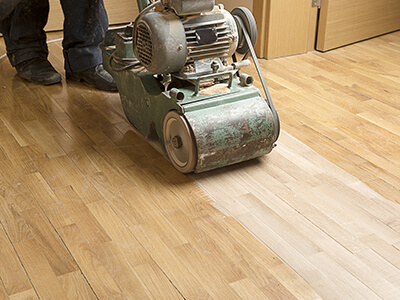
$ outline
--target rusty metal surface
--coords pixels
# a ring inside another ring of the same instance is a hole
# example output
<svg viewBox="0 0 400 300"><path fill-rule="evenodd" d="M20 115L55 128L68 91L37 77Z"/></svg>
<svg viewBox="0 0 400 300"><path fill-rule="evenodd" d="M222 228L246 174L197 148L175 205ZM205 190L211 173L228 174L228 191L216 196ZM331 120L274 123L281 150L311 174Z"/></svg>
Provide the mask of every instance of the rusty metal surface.
<svg viewBox="0 0 400 300"><path fill-rule="evenodd" d="M182 16L193 14L197 14L202 12L211 11L215 5L215 1L213 0L200 0L202 1L196 0L165 0L164 3L169 3L170 7L175 11L177 15Z"/></svg>
<svg viewBox="0 0 400 300"><path fill-rule="evenodd" d="M148 6L150 5L150 1L148 0L137 0L137 3L139 11L140 12Z"/></svg>
<svg viewBox="0 0 400 300"><path fill-rule="evenodd" d="M269 153L273 147L273 142L274 128L271 111L262 97L255 97L243 100L186 113L185 116L190 124L196 139L198 158L197 164L195 172L201 172L244 161Z"/></svg>

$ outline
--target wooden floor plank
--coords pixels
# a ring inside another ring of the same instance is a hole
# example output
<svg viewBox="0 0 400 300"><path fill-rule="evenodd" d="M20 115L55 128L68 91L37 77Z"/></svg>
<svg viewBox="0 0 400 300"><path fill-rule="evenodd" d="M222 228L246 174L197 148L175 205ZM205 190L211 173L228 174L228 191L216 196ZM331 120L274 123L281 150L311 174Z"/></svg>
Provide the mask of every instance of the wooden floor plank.
<svg viewBox="0 0 400 300"><path fill-rule="evenodd" d="M40 299L37 294L35 290L34 289L30 289L23 292L21 292L17 294L15 294L9 297L10 300L28 300L26 299L33 300Z"/></svg>
<svg viewBox="0 0 400 300"><path fill-rule="evenodd" d="M82 300L91 299L97 299L93 291L80 271L76 271L67 273L58 277L58 279L65 293L67 299L78 299Z"/></svg>
<svg viewBox="0 0 400 300"><path fill-rule="evenodd" d="M257 294L264 294L264 297L270 298L279 297L286 299L290 299L293 298L293 292L290 285L283 284L274 276L276 275L266 267L269 264L262 263L259 269L259 262L257 258L252 256L250 252L243 248L235 249L237 251L232 251L229 247L225 246L222 250L225 252L233 252L229 255L237 268L243 272L246 277L230 283L230 284L234 289L236 293L242 294L244 290L242 290L244 282L252 282L249 287ZM198 218L195 223L206 233L211 236L222 236L222 245L230 245L232 241L231 237L226 237L221 233L225 231L226 225L225 218L219 218L217 219L210 217ZM247 261L242 263L240 260L240 255L246 255Z"/></svg>
<svg viewBox="0 0 400 300"><path fill-rule="evenodd" d="M112 240L110 238L103 228L92 214L88 208L77 194L72 187L66 187L64 188L60 188L55 191L55 193L69 213L74 222L80 229L82 233L90 243L94 244L98 244L110 241Z"/></svg>
<svg viewBox="0 0 400 300"><path fill-rule="evenodd" d="M47 183L40 173L35 173L24 177L23 179L31 193L36 199L40 199L37 204L46 216L46 217L55 228L59 228L74 224L74 221L60 200L59 200L54 192Z"/></svg>
<svg viewBox="0 0 400 300"><path fill-rule="evenodd" d="M35 140L24 126L22 122L17 117L14 111L7 107L7 108L0 110L0 114L2 121L7 128L13 135L13 136L21 146L28 146L36 143Z"/></svg>
<svg viewBox="0 0 400 300"><path fill-rule="evenodd" d="M38 246L47 260L54 273L57 277L70 272L78 270L78 267L58 235L55 229L40 209L32 209L23 212L22 216L27 223L36 241Z"/></svg>
<svg viewBox="0 0 400 300"><path fill-rule="evenodd" d="M8 299L7 293L4 286L2 281L0 277L0 298L1 300L5 300Z"/></svg>
<svg viewBox="0 0 400 300"><path fill-rule="evenodd" d="M310 257L310 261L315 265L320 266L324 268L324 276L328 277L332 285L336 287L337 292L340 298L361 299L380 299L380 297L358 280L350 273L346 269L339 266L327 255L322 252Z"/></svg>
<svg viewBox="0 0 400 300"><path fill-rule="evenodd" d="M130 265L126 263L126 260L122 252L119 250L117 245L112 242L107 242L100 245L95 245L94 249L100 259L124 294L128 299L144 299L149 298L150 295L148 294L146 289L143 285L138 274L134 271Z"/></svg>
<svg viewBox="0 0 400 300"><path fill-rule="evenodd" d="M102 200L102 199L97 190L92 186L88 180L75 164L71 160L68 156L59 156L51 159L47 159L43 161L39 161L35 164L42 175L51 188L54 189L63 188L71 186L81 199L86 203L96 202Z"/></svg>
<svg viewBox="0 0 400 300"><path fill-rule="evenodd" d="M374 251L398 269L400 269L400 255L399 250L393 246L399 244L397 243L392 245L388 243L387 243L375 235L373 234L362 238L362 241L367 245Z"/></svg>
<svg viewBox="0 0 400 300"><path fill-rule="evenodd" d="M97 298L106 299L123 299L124 295L104 265L101 261L93 248L92 244L88 242L86 238L82 234L77 226L73 224L59 229L60 235L76 261L88 282L92 288Z"/></svg>
<svg viewBox="0 0 400 300"><path fill-rule="evenodd" d="M157 235L156 233L141 228L137 228L136 230L131 229L134 234L157 264L174 284L182 295L186 298L194 297L205 298L210 298L210 294L204 286L205 284L198 278L193 275L193 271L180 260L171 249L169 249Z"/></svg>
<svg viewBox="0 0 400 300"><path fill-rule="evenodd" d="M376 272L377 271L379 275L388 282L392 283L392 288L390 288L386 285L385 293L386 298L393 297L400 297L400 293L399 290L400 286L399 281L400 283L400 277L398 273L398 269L385 259L381 256L372 250L368 249L368 250L357 253L357 256L367 265Z"/></svg>
<svg viewBox="0 0 400 300"><path fill-rule="evenodd" d="M8 203L15 206L14 210L20 214L22 211L36 207L35 200L29 192L29 191L25 185L22 181L13 164L9 160L5 160L0 162L1 166L0 175L0 179L3 185L3 191L2 196L6 199Z"/></svg>
<svg viewBox="0 0 400 300"><path fill-rule="evenodd" d="M14 204L13 199L14 194L12 192L8 192L6 197L0 196L0 221L3 227L10 239L13 243L33 238L32 234L24 219L21 217L20 212L16 209ZM8 191L11 189L9 188L6 190Z"/></svg>
<svg viewBox="0 0 400 300"><path fill-rule="evenodd" d="M34 239L31 239L19 242L14 245L19 256L39 297L45 299L67 299L63 290L46 258L45 257Z"/></svg>
<svg viewBox="0 0 400 300"><path fill-rule="evenodd" d="M134 272L133 278L140 281L143 286L139 285L132 285L128 289L135 288L136 292L140 291L146 296L143 298L158 298L163 297L172 299L176 299L180 298L179 293L159 267L155 264L150 256L133 235L122 221L105 202L97 202L90 204L90 209L105 229L116 245L113 247L116 252L118 248L124 258L119 261L128 261L127 265L133 270L128 273ZM120 276L126 276L126 272L121 272ZM115 264L117 266L119 262L117 260Z"/></svg>
<svg viewBox="0 0 400 300"><path fill-rule="evenodd" d="M11 242L6 234L3 227L1 225L0 230L0 264L1 266L0 271L1 285L9 296L28 290L32 288L30 281Z"/></svg>

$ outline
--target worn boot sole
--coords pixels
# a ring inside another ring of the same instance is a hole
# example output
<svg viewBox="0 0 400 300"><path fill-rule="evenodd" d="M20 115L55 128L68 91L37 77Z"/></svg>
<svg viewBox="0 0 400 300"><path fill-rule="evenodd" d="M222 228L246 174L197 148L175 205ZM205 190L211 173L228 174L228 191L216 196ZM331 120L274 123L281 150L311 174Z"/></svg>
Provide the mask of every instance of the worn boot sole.
<svg viewBox="0 0 400 300"><path fill-rule="evenodd" d="M36 78L33 76L23 75L18 73L20 77L30 82L41 85L51 85L56 84L62 81L61 75L60 74L56 74L50 77L44 78Z"/></svg>

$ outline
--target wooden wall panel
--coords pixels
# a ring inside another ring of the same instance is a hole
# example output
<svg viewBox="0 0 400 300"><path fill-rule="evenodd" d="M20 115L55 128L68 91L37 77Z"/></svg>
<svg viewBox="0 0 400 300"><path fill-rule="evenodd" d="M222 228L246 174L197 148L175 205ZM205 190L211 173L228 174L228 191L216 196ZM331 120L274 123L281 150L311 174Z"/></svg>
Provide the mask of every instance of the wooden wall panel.
<svg viewBox="0 0 400 300"><path fill-rule="evenodd" d="M117 24L128 23L134 20L138 12L136 0L104 0L108 15L110 24ZM59 0L50 0L50 10L49 19L47 24L45 28L46 31L51 31L62 30L64 18L63 14Z"/></svg>
<svg viewBox="0 0 400 300"><path fill-rule="evenodd" d="M328 50L393 31L400 29L400 0L354 0L350 1L346 0L322 0L321 7L318 38L317 41L317 49L323 51Z"/></svg>
<svg viewBox="0 0 400 300"><path fill-rule="evenodd" d="M263 1L255 0L253 4L253 14L256 20L257 28L257 41L255 49L258 57L264 58L266 55L264 51L269 29L269 17L270 5L270 1Z"/></svg>
<svg viewBox="0 0 400 300"><path fill-rule="evenodd" d="M307 52L308 35L311 1L307 0L288 0L284 1L278 0L271 0L270 30L268 34L268 40L266 52L267 54L267 58L271 58L290 55Z"/></svg>

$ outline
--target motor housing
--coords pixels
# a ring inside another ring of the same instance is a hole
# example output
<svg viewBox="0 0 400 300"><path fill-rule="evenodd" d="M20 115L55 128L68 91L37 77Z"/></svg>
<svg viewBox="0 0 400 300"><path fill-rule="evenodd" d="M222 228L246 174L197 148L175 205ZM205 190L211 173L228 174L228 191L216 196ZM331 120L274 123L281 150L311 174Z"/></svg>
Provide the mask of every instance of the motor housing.
<svg viewBox="0 0 400 300"><path fill-rule="evenodd" d="M210 11L181 16L176 13L177 8L174 5L173 9L165 9L161 12L157 11L149 12L143 15L138 21L135 27L134 36L134 52L136 56L149 72L156 74L166 74L179 72L184 68L186 64L196 61L215 58L224 58L232 56L236 50L238 42L238 30L234 19L231 14L224 9L223 6L216 6Z"/></svg>

